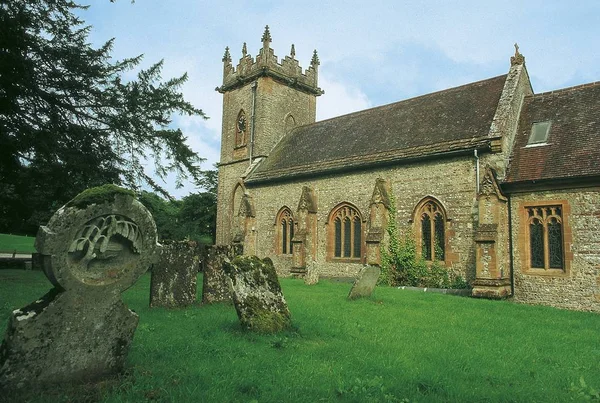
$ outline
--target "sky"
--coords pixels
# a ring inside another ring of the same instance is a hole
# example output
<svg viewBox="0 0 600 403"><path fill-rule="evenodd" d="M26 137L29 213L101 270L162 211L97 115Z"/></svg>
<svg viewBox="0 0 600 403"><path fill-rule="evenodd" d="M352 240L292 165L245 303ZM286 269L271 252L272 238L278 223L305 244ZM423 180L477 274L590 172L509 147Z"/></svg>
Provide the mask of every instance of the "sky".
<svg viewBox="0 0 600 403"><path fill-rule="evenodd" d="M118 0L114 3L104 0L80 0L82 4L90 4L90 8L78 14L92 27L90 42L96 47L114 37L113 58L118 59L144 54L142 69L164 58L163 80L187 73L189 78L182 90L185 98L204 111L208 118L173 116L173 124L183 130L192 149L205 159L201 169L211 169L219 161L222 107L222 95L214 90L222 84L224 49L229 46L234 66L241 56L242 45L246 41L249 54L255 57L262 45L261 38L267 24L270 28L274 52L280 60L290 53L291 44L295 45L296 57L303 69L308 68L314 49L319 55L319 85L326 93L317 99L317 121L493 77L508 73L515 42L524 56L534 92L540 93L600 80L600 0L578 0L569 2L560 0L447 1L439 0L400 1L256 0L201 1L195 0ZM174 178L170 177L164 185L177 199L199 190L190 183L179 189L175 189Z"/></svg>

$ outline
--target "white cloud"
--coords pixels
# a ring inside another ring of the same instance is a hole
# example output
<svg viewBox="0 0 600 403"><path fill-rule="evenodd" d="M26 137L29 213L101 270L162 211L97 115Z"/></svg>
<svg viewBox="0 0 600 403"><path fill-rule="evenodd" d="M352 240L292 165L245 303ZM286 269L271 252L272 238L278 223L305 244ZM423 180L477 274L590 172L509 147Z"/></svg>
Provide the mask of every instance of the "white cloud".
<svg viewBox="0 0 600 403"><path fill-rule="evenodd" d="M98 1L80 15L94 27L90 38L97 46L112 37L116 38L113 54L117 60L144 53L144 67L164 58L164 79L177 76L187 71L190 80L181 88L186 98L210 117L207 121L196 118L178 117L176 122L188 137L191 147L209 160L203 168L208 169L219 157L222 109L222 96L213 89L222 83L222 55L228 45L235 65L241 54L242 43L247 42L248 53L255 57L261 45L260 39L265 25L270 25L273 40L271 46L279 58L285 57L294 42L300 65L305 69L309 65L313 49L317 49L321 61L319 86L326 91L317 101L317 117L321 120L424 93L506 73L514 42L518 42L525 57L535 92L541 92L600 79L600 52L596 51L600 28L596 21L600 11L599 0L581 0L575 5L567 2L539 0L465 0L460 2L407 0L401 2L390 0L324 2L320 0L289 1L285 0L252 2L237 0L228 3L181 0L175 6L162 0L147 0L135 3ZM229 13L233 9L241 9L243 13Z"/></svg>
<svg viewBox="0 0 600 403"><path fill-rule="evenodd" d="M317 99L317 120L323 120L342 115L361 110L371 107L371 103L368 98L359 88L342 84L342 83L329 79L321 75L319 85L326 93Z"/></svg>

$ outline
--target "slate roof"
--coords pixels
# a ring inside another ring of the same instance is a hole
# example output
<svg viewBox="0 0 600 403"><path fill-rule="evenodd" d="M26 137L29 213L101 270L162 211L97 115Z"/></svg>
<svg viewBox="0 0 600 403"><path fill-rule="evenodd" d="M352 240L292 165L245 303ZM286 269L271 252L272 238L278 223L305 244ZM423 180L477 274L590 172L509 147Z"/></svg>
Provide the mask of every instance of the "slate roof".
<svg viewBox="0 0 600 403"><path fill-rule="evenodd" d="M539 181L573 180L587 177L600 176L600 81L579 86L556 91L532 95L525 98L521 114L510 164L505 183L512 184ZM546 145L527 146L533 122L552 121Z"/></svg>
<svg viewBox="0 0 600 403"><path fill-rule="evenodd" d="M441 154L489 147L490 139L488 135L507 75L497 77L346 115L296 128L284 137L274 148L267 159L260 164L246 179L247 184L320 174L347 169L353 169L384 163L392 163L435 156Z"/></svg>

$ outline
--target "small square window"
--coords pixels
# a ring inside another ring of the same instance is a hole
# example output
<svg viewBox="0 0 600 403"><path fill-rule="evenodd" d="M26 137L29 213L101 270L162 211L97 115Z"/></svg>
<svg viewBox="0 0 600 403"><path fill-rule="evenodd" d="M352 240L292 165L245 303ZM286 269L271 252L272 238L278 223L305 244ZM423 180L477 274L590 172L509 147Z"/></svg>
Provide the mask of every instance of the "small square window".
<svg viewBox="0 0 600 403"><path fill-rule="evenodd" d="M542 144L546 143L547 141L550 129L551 123L550 121L545 121L543 122L535 122L532 126L531 133L527 145Z"/></svg>

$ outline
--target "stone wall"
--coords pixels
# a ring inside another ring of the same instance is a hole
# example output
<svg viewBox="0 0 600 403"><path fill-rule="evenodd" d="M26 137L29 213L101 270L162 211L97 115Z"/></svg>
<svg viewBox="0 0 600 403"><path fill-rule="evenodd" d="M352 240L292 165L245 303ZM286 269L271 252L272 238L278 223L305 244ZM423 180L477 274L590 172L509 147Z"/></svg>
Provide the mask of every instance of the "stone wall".
<svg viewBox="0 0 600 403"><path fill-rule="evenodd" d="M527 303L549 305L561 308L600 312L600 193L598 188L568 190L518 194L511 196L511 213L513 244L514 282L514 297L516 301ZM546 201L551 204L561 201L565 203L563 214L564 236L568 249L564 251L567 264L565 273L550 273L546 275L528 270L526 257L528 244L524 236L526 223L522 214L525 203Z"/></svg>
<svg viewBox="0 0 600 403"><path fill-rule="evenodd" d="M276 214L283 206L287 206L296 214L303 185L314 189L317 207L317 246L316 261L321 277L355 277L363 264L327 262L326 249L328 229L328 216L332 209L342 202L349 202L358 208L363 218L363 230L367 229L370 202L377 179L382 178L390 181L396 202L398 226L401 232L412 233L414 228L413 217L415 207L425 196L433 196L442 204L447 213L447 236L448 240L447 267L471 281L475 277L473 230L477 217L475 174L475 162L473 157L466 156L447 160L416 163L406 166L399 166L339 175L257 187L247 189L253 198L256 211L256 225L251 235L256 239L258 257L271 257L280 275L289 275L292 264L292 257L276 255Z"/></svg>

